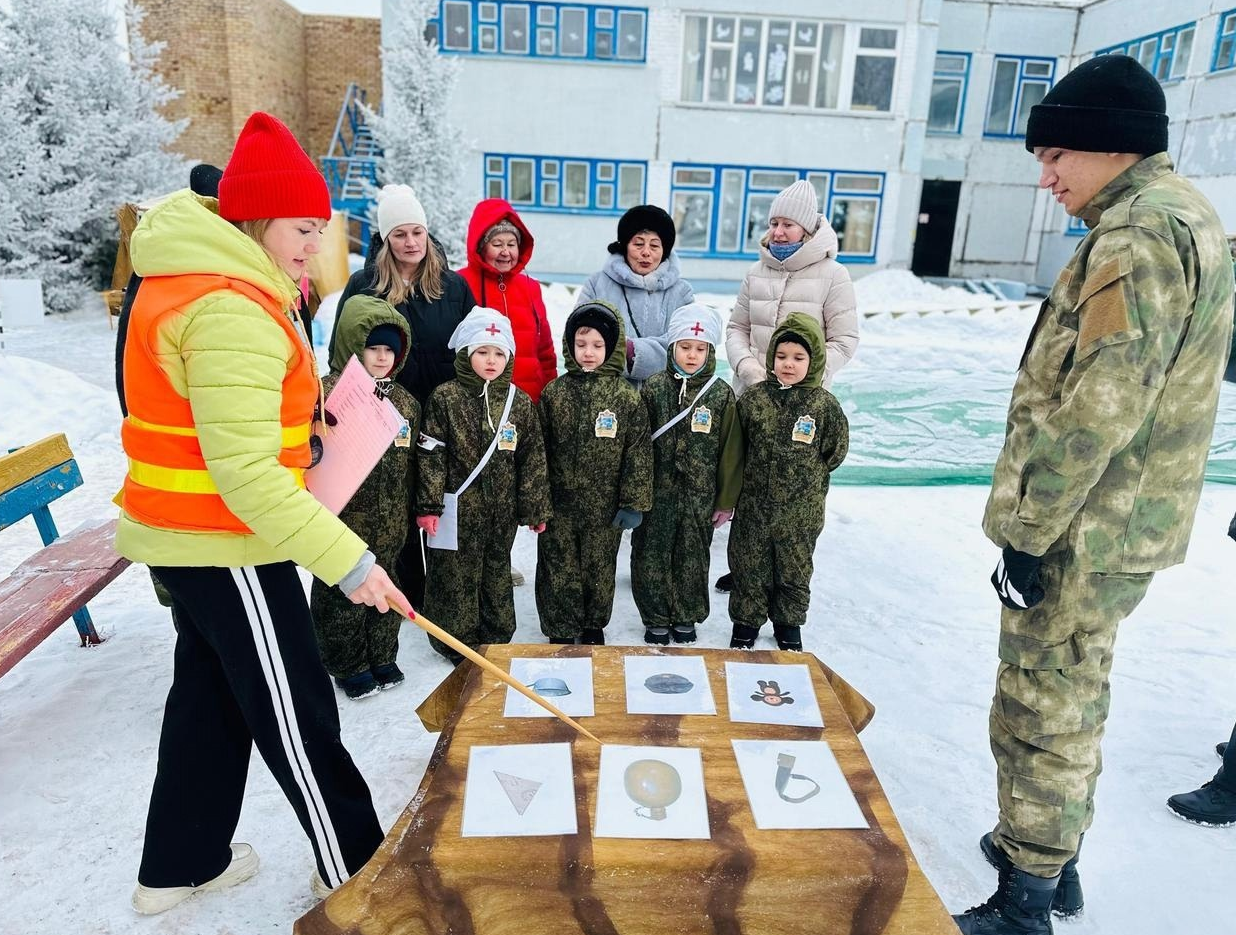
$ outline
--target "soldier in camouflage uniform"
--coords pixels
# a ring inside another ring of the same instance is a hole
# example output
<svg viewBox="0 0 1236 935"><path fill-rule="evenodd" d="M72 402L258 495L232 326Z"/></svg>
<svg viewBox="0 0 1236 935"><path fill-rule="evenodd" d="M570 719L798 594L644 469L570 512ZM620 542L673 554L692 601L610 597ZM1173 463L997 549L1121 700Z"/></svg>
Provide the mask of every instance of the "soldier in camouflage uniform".
<svg viewBox="0 0 1236 935"><path fill-rule="evenodd" d="M697 639L695 627L709 615L708 573L710 548L714 530L732 517L742 477L742 441L732 389L715 375L715 347L721 337L721 321L715 309L692 303L676 310L669 321L667 367L644 382L640 392L652 428L654 464L653 507L632 534L631 570L633 595L646 630L645 641L654 644L691 643Z"/></svg>
<svg viewBox="0 0 1236 935"><path fill-rule="evenodd" d="M998 459L983 524L985 533L1004 552L992 580L1003 604L996 690L990 717L991 746L997 765L999 823L980 844L1000 872L1000 886L990 901L956 918L964 934L1051 933L1050 911L1074 915L1083 906L1075 861L1081 837L1091 823L1117 626L1141 602L1154 572L1183 561L1200 493L1232 324L1232 274L1219 219L1205 197L1172 170L1163 93L1156 80L1130 57L1113 55L1088 60L1064 78L1031 112L1025 145L1042 165L1040 187L1050 188L1071 216L1081 217L1090 229L1040 310L1014 384L1004 446Z"/></svg>
<svg viewBox="0 0 1236 935"><path fill-rule="evenodd" d="M515 345L509 321L496 310L477 307L458 325L447 346L456 350L454 379L435 388L427 404L418 454L420 469L417 492L418 525L435 536L447 493L457 493L493 444L490 460L457 499L457 548L452 550L428 546L424 610L427 617L472 648L484 644L509 643L517 628L509 559L518 525L525 525L540 533L551 514L544 443L535 406L527 394L512 385ZM431 636L432 647L457 665L461 657L452 649ZM486 373L486 355L495 347L505 352L505 360ZM515 392L506 420L501 418L511 389Z"/></svg>
<svg viewBox="0 0 1236 935"><path fill-rule="evenodd" d="M340 311L334 351L330 360L332 373L322 381L328 394L353 354L364 363L367 350L380 343L394 351L393 362L385 376L376 377L377 392L389 400L407 423L340 514L340 518L369 544L381 567L392 568L407 535L415 470L412 443L418 430L421 409L413 396L394 381L405 360L411 337L406 319L384 300L360 295L350 298ZM372 607L354 604L336 588L328 587L315 577L311 587L311 607L324 666L350 698L362 698L399 683L405 678L396 663L401 618L393 610L384 614Z"/></svg>
<svg viewBox="0 0 1236 935"><path fill-rule="evenodd" d="M815 543L823 530L830 475L843 461L848 451L848 422L836 398L821 386L826 354L825 337L818 322L804 313L791 313L773 333L766 356L769 378L748 388L736 403L745 449L742 486L728 544L729 565L734 578L728 608L733 625L731 648L751 648L765 620L772 619L777 645L782 649L802 649L800 630L807 620ZM786 362L806 351L805 374L795 379L785 368Z"/></svg>
<svg viewBox="0 0 1236 935"><path fill-rule="evenodd" d="M545 387L539 403L549 462L549 481L554 517L539 539L535 590L542 631L552 642L602 644L613 605L617 556L623 528L635 528L652 505L652 457L647 414L637 391L625 380L625 334L621 316L607 302L587 301L575 309L567 319L563 339L563 355L568 370Z"/></svg>

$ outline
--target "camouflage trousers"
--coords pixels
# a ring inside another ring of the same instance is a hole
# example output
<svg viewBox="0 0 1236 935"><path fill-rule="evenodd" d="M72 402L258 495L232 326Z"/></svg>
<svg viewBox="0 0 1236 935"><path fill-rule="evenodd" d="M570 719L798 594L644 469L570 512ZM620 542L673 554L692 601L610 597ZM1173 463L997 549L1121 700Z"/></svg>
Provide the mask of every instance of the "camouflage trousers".
<svg viewBox="0 0 1236 935"><path fill-rule="evenodd" d="M331 676L342 679L357 675L379 665L394 663L396 659L401 618L393 611L383 614L371 607L352 603L337 587L329 586L315 578L311 585L310 606L321 657L326 670Z"/></svg>
<svg viewBox="0 0 1236 935"><path fill-rule="evenodd" d="M568 639L577 637L584 628L604 628L610 620L614 598L617 558L622 531L607 525L578 524L572 520L556 516L538 538L535 596L542 632L550 639Z"/></svg>
<svg viewBox="0 0 1236 935"><path fill-rule="evenodd" d="M427 568L423 611L428 618L471 648L486 644L510 643L516 629L516 622L511 575L511 553L517 526L496 524L479 528L459 528L457 551L425 548ZM436 638L429 637L430 644L438 652L457 663L458 654Z"/></svg>
<svg viewBox="0 0 1236 935"><path fill-rule="evenodd" d="M1135 609L1145 595L1153 574L1102 574L1075 570L1061 559L1044 561L1040 572L1046 596L1042 603L1026 611L1002 610L997 683L989 721L991 747L996 762L999 821L994 832L995 840L1017 867L1038 876L1053 877L1077 851L1080 837L1092 822L1095 786L1102 767L1100 744L1110 704L1109 677L1118 625Z"/></svg>
<svg viewBox="0 0 1236 935"><path fill-rule="evenodd" d="M713 529L706 517L703 521L691 510L674 508L674 503L655 506L632 535L631 569L633 596L645 628L700 624L710 613L708 576Z"/></svg>
<svg viewBox="0 0 1236 935"><path fill-rule="evenodd" d="M730 621L759 629L768 619L778 626L802 626L806 623L813 569L813 551L823 526L807 527L773 523L758 511L740 509L733 518L728 546L728 557L733 583L729 598Z"/></svg>

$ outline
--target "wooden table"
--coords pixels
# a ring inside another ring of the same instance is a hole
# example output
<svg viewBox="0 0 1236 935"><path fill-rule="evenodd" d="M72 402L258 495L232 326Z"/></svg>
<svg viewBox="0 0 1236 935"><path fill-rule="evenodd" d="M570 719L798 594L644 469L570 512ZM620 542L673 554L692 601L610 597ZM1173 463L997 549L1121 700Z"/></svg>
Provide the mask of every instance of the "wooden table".
<svg viewBox="0 0 1236 935"><path fill-rule="evenodd" d="M711 840L636 840L592 837L600 748L557 720L502 718L506 687L473 666L460 667L421 708L422 718L443 731L417 792L369 864L337 892L295 923L299 935L366 933L390 935L704 935L956 935L957 929L918 866L856 736L874 712L864 698L810 654L677 648L518 645L487 647L486 656L505 669L512 657L593 656L596 716L582 722L605 743L695 747L702 749ZM460 833L466 768L472 745L573 742L578 834L558 837L462 837ZM865 830L759 831L755 825L730 743L731 739L827 740L870 826ZM728 718L724 672L724 661L809 665L825 729L733 723ZM683 652L705 658L718 716L627 715L625 708L624 655Z"/></svg>

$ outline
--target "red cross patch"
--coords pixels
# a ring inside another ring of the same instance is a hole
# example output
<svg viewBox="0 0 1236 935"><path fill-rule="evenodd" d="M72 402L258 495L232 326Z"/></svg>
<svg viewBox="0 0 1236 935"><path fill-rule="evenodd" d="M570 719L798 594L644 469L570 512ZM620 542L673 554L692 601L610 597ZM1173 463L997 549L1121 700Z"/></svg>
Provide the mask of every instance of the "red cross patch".
<svg viewBox="0 0 1236 935"><path fill-rule="evenodd" d="M697 336L702 333L704 330L700 322L697 321L694 325L690 330Z"/></svg>

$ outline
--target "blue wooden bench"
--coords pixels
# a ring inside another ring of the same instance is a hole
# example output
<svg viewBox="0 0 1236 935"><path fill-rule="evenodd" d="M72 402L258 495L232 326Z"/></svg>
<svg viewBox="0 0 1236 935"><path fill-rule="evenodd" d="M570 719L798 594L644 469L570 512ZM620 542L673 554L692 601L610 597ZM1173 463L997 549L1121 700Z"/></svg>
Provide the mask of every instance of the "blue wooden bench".
<svg viewBox="0 0 1236 935"><path fill-rule="evenodd" d="M0 457L0 531L29 516L34 520L45 547L20 564L7 578L0 582L0 676L6 672L72 615L83 647L102 642L84 605L130 564L113 550L115 519L91 521L60 537L47 505L84 482L64 435L54 435Z"/></svg>

